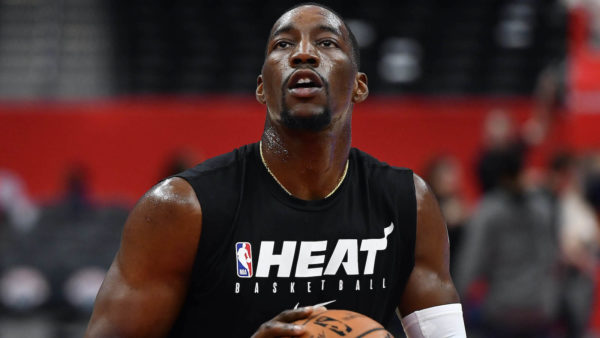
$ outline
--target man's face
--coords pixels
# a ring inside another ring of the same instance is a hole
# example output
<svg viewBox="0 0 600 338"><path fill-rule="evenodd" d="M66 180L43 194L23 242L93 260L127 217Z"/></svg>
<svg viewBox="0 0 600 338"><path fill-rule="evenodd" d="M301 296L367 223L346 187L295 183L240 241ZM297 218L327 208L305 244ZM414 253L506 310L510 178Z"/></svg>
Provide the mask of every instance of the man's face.
<svg viewBox="0 0 600 338"><path fill-rule="evenodd" d="M266 56L261 75L258 79L257 99L266 105L270 119L289 128L318 131L326 128L334 122L350 114L351 103L363 101L368 91L366 87L366 75L358 73L352 59L352 45L347 31L342 21L332 13L320 7L314 6L302 6L285 13L274 25L267 46Z"/></svg>

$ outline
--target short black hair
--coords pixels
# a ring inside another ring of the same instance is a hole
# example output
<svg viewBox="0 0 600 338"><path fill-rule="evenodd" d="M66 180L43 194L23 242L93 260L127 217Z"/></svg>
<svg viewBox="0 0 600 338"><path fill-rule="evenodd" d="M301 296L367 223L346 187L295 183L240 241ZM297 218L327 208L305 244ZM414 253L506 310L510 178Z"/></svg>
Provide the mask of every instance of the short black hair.
<svg viewBox="0 0 600 338"><path fill-rule="evenodd" d="M357 39L350 28L347 24L342 16L337 12L329 7L325 5L314 2L306 2L300 3L295 5L283 12L286 13L300 7L307 6L314 6L322 8L330 12L336 16L341 20L345 27L348 33L350 39L352 50L352 60L357 70L361 69L360 68L360 51Z"/></svg>

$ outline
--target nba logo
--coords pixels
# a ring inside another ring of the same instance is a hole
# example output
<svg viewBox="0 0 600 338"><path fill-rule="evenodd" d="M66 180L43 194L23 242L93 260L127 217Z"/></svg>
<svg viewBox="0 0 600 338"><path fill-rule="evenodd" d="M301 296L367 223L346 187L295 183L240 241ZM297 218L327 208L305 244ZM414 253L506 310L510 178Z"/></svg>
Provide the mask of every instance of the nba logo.
<svg viewBox="0 0 600 338"><path fill-rule="evenodd" d="M236 248L237 268L236 270L238 277L248 278L252 277L253 272L252 267L252 258L251 247L250 243L246 242L236 242Z"/></svg>

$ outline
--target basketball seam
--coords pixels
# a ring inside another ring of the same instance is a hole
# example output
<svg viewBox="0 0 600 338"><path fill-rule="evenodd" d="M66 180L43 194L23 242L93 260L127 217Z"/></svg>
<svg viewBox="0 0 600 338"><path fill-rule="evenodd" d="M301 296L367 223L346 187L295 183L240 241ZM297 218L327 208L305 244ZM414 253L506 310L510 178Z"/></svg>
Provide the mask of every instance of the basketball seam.
<svg viewBox="0 0 600 338"><path fill-rule="evenodd" d="M307 320L303 323L301 324L303 325L307 324L309 322L320 315L321 314L315 314L317 315L313 315L306 319Z"/></svg>
<svg viewBox="0 0 600 338"><path fill-rule="evenodd" d="M375 332L373 331L384 330L386 329L381 327L379 328L375 328L367 331L357 336L356 337L356 338L360 338L364 337L370 333Z"/></svg>

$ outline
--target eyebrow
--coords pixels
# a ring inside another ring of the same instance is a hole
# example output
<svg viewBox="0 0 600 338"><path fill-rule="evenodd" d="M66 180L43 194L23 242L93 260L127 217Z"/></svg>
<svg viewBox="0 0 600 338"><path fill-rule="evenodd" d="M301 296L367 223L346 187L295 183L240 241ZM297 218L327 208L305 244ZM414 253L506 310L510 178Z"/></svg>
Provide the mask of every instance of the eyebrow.
<svg viewBox="0 0 600 338"><path fill-rule="evenodd" d="M284 25L286 26L281 27L275 31L271 34L271 38L272 38L278 35L289 32L290 31L294 28L293 27L290 23L289 25Z"/></svg>
<svg viewBox="0 0 600 338"><path fill-rule="evenodd" d="M341 37L345 37L344 36L340 30L330 26L326 25L320 25L318 28L319 30L324 31L328 31L337 35Z"/></svg>
<svg viewBox="0 0 600 338"><path fill-rule="evenodd" d="M341 37L345 38L341 31L340 30L335 28L328 25L321 25L316 28L321 31L327 31L335 34ZM287 25L283 26L276 30L271 34L271 38L281 34L286 33L296 28L291 24Z"/></svg>

